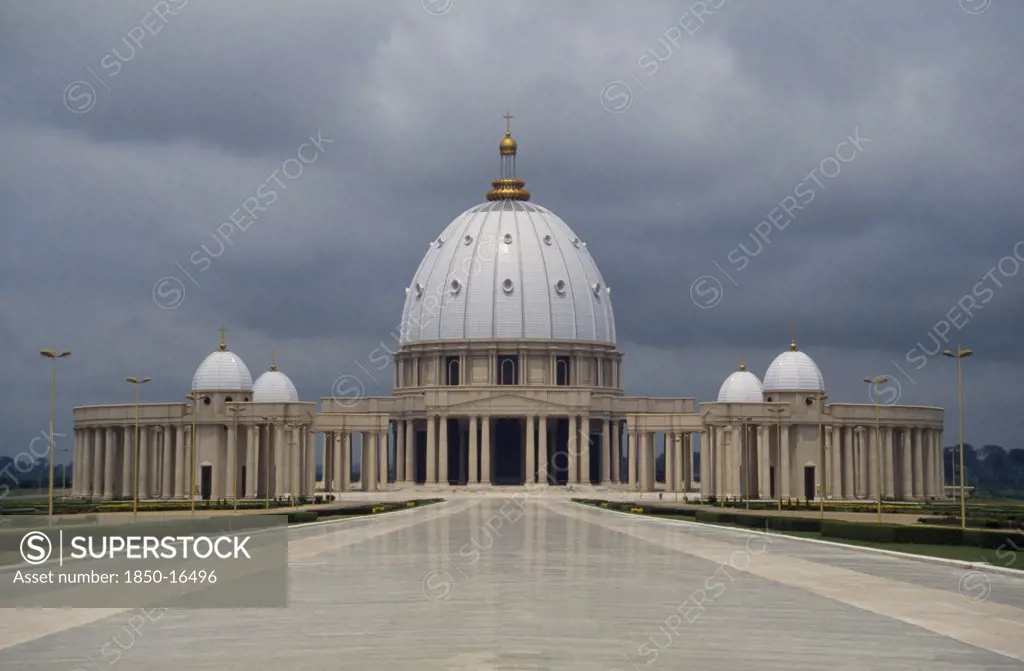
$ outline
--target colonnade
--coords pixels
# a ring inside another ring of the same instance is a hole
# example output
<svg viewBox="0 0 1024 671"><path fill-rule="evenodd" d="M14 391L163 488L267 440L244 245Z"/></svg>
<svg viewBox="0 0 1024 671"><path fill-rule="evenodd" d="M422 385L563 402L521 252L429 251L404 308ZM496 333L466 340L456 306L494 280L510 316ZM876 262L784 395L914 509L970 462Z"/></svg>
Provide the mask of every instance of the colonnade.
<svg viewBox="0 0 1024 671"><path fill-rule="evenodd" d="M138 426L138 449L134 450L136 425L124 424L75 428L72 496L108 499L129 499L135 496L135 473L138 472L137 494L140 499L186 499L191 496L221 499L311 495L315 486L315 435L306 425L274 423L244 424L201 424L197 427L198 449L193 459L190 424L151 424Z"/></svg>
<svg viewBox="0 0 1024 671"><path fill-rule="evenodd" d="M920 499L945 496L941 430L928 427L882 426L858 425L842 426L822 425L819 436L809 440L799 440L789 424L747 424L711 425L702 435L702 448L701 471L701 496L773 499L780 498L816 499L822 496L833 499L876 499L880 493L885 499ZM800 429L817 432L818 426L800 425Z"/></svg>

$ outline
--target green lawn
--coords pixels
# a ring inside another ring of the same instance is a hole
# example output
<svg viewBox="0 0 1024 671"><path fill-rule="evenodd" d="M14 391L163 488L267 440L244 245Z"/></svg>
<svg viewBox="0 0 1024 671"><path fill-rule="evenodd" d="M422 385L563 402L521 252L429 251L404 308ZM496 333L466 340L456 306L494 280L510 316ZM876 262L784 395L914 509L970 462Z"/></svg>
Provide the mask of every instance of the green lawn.
<svg viewBox="0 0 1024 671"><path fill-rule="evenodd" d="M939 545L884 543L828 537L824 537L818 532L782 531L771 530L773 534L816 539L855 546L870 547L911 554L974 562L987 562L994 566L1024 570L1024 556L1010 548L1000 550L954 545ZM697 522L694 518L678 515L659 515L655 517ZM708 526L720 526L749 530L751 528L733 524L717 523Z"/></svg>

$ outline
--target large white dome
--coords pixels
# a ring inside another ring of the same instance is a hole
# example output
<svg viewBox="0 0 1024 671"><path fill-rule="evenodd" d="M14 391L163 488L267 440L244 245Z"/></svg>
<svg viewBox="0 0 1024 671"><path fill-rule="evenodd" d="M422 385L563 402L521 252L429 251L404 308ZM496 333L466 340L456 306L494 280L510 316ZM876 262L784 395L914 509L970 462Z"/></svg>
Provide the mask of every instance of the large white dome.
<svg viewBox="0 0 1024 671"><path fill-rule="evenodd" d="M763 403L763 388L760 380L741 363L739 370L731 374L723 383L719 391L717 401L721 403Z"/></svg>
<svg viewBox="0 0 1024 671"><path fill-rule="evenodd" d="M789 350L777 356L766 372L763 385L765 391L824 391L823 377L815 362L806 354L796 349L795 342L792 342Z"/></svg>
<svg viewBox="0 0 1024 671"><path fill-rule="evenodd" d="M264 373L254 382L252 400L257 403L295 403L299 401L297 390L288 376L274 367Z"/></svg>
<svg viewBox="0 0 1024 671"><path fill-rule="evenodd" d="M402 319L402 343L449 339L547 339L593 341L615 344L616 335L610 292L585 244L562 219L547 209L531 203L510 199L489 201L469 209L454 220L431 245L408 287Z"/></svg>
<svg viewBox="0 0 1024 671"><path fill-rule="evenodd" d="M243 361L232 352L226 350L222 342L221 349L212 353L206 357L195 372L192 383L192 391L252 391L253 385L250 373Z"/></svg>

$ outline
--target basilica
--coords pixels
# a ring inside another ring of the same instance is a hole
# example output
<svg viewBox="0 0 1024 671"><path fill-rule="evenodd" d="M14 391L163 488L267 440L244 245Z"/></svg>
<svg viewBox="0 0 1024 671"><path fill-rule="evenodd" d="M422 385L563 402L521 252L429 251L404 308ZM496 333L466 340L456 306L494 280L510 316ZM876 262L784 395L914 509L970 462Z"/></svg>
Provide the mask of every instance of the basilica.
<svg viewBox="0 0 1024 671"><path fill-rule="evenodd" d="M668 491L695 498L799 499L803 500L920 499L943 496L942 408L829 402L821 372L813 359L791 342L760 378L741 364L725 378L715 402L696 404L693 398L626 397L622 390L623 352L618 349L611 291L582 237L552 211L534 203L516 171L517 144L508 128L499 145L500 173L482 203L463 212L433 240L407 286L396 350L390 361L394 390L386 397L339 395L305 402L275 360L253 383L248 367L221 336L220 346L197 367L186 402L83 406L74 408L74 496L107 499L147 499L306 497L318 492L394 490L427 491L533 486L581 490ZM657 455L665 460L661 478L655 466Z"/></svg>

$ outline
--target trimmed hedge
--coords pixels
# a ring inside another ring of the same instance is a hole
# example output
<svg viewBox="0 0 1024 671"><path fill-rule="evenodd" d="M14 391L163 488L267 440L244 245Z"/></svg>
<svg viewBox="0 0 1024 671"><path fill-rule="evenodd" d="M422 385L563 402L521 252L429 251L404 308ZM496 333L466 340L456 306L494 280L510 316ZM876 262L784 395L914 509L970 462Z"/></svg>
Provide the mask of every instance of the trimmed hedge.
<svg viewBox="0 0 1024 671"><path fill-rule="evenodd" d="M305 510L297 511L289 512L287 516L289 524L294 524L309 523L317 521L319 517L318 511Z"/></svg>

